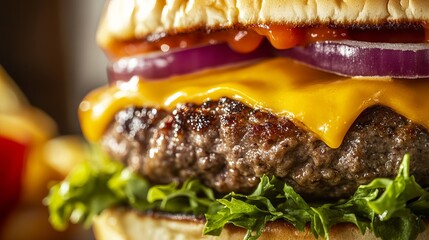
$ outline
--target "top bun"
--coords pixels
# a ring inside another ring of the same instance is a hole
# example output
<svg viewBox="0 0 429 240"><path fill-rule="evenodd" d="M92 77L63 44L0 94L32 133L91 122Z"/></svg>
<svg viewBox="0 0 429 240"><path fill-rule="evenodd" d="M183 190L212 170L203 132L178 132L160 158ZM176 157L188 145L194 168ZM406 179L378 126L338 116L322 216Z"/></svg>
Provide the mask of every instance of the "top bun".
<svg viewBox="0 0 429 240"><path fill-rule="evenodd" d="M404 22L416 22L429 20L429 0L341 0L311 0L307 1L301 0L228 0L219 1L207 0L172 0L168 1L150 0L109 0L99 31L98 39L102 45L114 39L118 40L141 39L145 38L149 35L158 34L187 32L197 29L213 29L273 23L297 26L316 24L336 24L340 25L355 24L378 24Z"/></svg>

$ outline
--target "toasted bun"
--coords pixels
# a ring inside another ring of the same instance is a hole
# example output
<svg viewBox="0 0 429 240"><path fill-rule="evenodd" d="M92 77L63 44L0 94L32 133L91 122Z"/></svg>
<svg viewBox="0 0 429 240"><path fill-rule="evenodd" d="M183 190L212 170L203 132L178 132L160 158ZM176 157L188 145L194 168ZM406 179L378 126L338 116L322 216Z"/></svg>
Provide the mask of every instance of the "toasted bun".
<svg viewBox="0 0 429 240"><path fill-rule="evenodd" d="M98 240L138 240L143 239L147 240L152 239L162 240L165 239L174 240L185 239L189 240L196 239L206 239L229 240L233 239L242 240L246 232L244 229L233 226L228 226L224 229L219 237L201 235L204 227L204 221L190 217L176 216L158 216L141 214L131 210L117 209L104 210L101 215L96 217L93 226L95 235ZM262 235L258 240L291 240L295 239L304 240L314 240L314 237L308 228L304 231L300 231L291 225L283 221L269 222L266 226ZM347 240L368 240L377 238L370 231L366 231L365 235L362 235L358 229L353 225L349 224L338 224L331 228L330 233L330 239ZM425 231L419 235L417 239L429 239L429 228L427 227ZM427 226L429 222L425 222Z"/></svg>
<svg viewBox="0 0 429 240"><path fill-rule="evenodd" d="M144 38L150 35L168 33L188 32L197 29L211 29L274 23L285 24L295 26L317 24L382 24L392 22L412 22L429 20L429 0L411 0L407 1L397 0L312 0L308 1L290 0L270 0L264 1L260 0L250 1L246 0L226 1L197 0L193 1L176 0L170 1L134 1L110 0L101 23L98 35L98 40L103 46L114 38L123 40Z"/></svg>

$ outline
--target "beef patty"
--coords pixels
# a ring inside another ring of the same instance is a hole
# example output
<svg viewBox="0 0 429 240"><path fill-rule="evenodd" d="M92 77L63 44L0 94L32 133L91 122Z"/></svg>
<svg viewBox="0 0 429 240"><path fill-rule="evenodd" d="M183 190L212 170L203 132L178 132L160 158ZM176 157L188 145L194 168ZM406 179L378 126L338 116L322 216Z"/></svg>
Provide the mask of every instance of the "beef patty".
<svg viewBox="0 0 429 240"><path fill-rule="evenodd" d="M103 146L113 158L122 162L154 183L160 184L174 182L182 183L189 178L197 178L218 192L249 192L257 186L259 177L264 174L273 175L289 184L307 199L337 198L351 195L359 185L368 183L376 177L394 177L405 153L411 154L411 170L420 184L429 186L429 136L428 131L386 107L376 106L364 111L352 125L339 148L335 149L330 148L313 134L284 117L279 117L261 110L253 109L235 100L223 98L218 101L206 101L202 105L186 104L178 107L171 112L165 110L146 107L142 108L128 108L117 113L115 119L106 131L102 141Z"/></svg>

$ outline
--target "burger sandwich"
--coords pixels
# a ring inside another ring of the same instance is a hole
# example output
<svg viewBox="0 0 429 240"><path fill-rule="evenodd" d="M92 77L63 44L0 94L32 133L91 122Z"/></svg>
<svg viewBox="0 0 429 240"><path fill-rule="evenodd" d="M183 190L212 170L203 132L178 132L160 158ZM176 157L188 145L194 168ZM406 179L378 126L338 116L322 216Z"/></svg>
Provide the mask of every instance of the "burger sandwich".
<svg viewBox="0 0 429 240"><path fill-rule="evenodd" d="M429 2L425 0L319 0L305 1L293 0L213 1L109 0L106 5L97 36L98 42L110 60L107 85L92 92L82 101L79 111L83 134L94 145L90 161L73 171L65 181L54 186L46 200L51 212L51 223L59 229L66 228L68 221L93 225L97 239L312 239L316 238L345 239L424 239L429 237L426 219L429 213L429 68Z"/></svg>

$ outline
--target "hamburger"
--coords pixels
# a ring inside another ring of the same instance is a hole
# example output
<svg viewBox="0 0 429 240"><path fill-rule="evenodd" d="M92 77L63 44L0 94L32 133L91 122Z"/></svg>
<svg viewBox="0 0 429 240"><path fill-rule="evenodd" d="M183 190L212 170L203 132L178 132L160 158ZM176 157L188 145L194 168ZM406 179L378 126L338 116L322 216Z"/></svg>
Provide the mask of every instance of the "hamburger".
<svg viewBox="0 0 429 240"><path fill-rule="evenodd" d="M107 3L97 35L98 42L111 61L108 67L109 84L90 93L81 103L79 111L83 135L96 145L90 162L74 170L67 180L54 186L46 202L50 207L52 223L59 229L66 228L67 222L93 224L98 239L190 239L217 236L221 239L297 239L320 238L357 239L412 239L429 237L425 227L429 203L429 157L429 102L425 94L429 91L429 4L424 1L306 1L128 1L112 0Z"/></svg>

